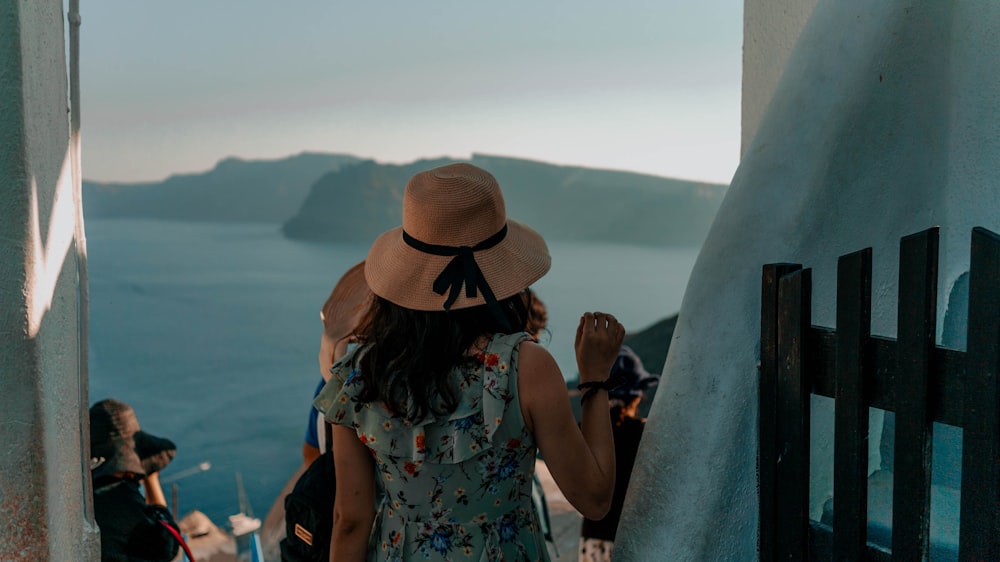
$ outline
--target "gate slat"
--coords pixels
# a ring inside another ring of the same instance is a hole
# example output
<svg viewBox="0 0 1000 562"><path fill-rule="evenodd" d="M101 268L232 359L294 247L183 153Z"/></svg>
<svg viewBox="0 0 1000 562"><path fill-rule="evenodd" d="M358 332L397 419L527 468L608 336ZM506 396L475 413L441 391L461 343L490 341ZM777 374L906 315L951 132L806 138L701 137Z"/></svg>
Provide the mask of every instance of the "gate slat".
<svg viewBox="0 0 1000 562"><path fill-rule="evenodd" d="M761 342L759 382L758 464L759 534L758 552L760 560L776 560L775 544L777 525L775 510L777 452L776 447L776 396L778 361L777 337L778 329L778 280L792 271L802 269L800 264L769 264L764 266L762 276Z"/></svg>
<svg viewBox="0 0 1000 562"><path fill-rule="evenodd" d="M869 248L841 257L838 262L836 336L836 390L835 407L833 560L862 560L867 550L868 415L865 382L870 372L870 362L866 357L866 346L870 336L872 251Z"/></svg>
<svg viewBox="0 0 1000 562"><path fill-rule="evenodd" d="M930 404L933 421L957 427L963 426L963 381L966 371L966 352L937 347L932 355L932 370L935 374L931 381L930 393L932 397ZM873 370L866 382L866 399L870 407L895 412L896 408L893 386L897 377L898 362L895 340L872 334L867 347ZM813 394L835 399L836 335L834 330L828 328L813 326L807 341L810 364L810 373L813 378Z"/></svg>
<svg viewBox="0 0 1000 562"><path fill-rule="evenodd" d="M1000 560L1000 444L1000 386L997 379L1000 368L1000 236L981 228L975 228L972 235L967 346L967 373L965 378L963 448L959 548L961 561Z"/></svg>
<svg viewBox="0 0 1000 562"><path fill-rule="evenodd" d="M805 269L787 274L779 279L779 299L777 356L779 363L776 399L777 468L776 473L776 521L781 523L777 528L776 542L777 560L806 560L808 556L809 448L810 381L806 374L805 339L811 324L811 270Z"/></svg>
<svg viewBox="0 0 1000 562"><path fill-rule="evenodd" d="M899 369L895 386L896 402L892 546L893 560L908 561L927 560L929 551L930 490L931 470L931 420L929 415L928 390L932 353L935 347L938 263L938 229L934 228L902 238L900 246L899 295L897 342Z"/></svg>

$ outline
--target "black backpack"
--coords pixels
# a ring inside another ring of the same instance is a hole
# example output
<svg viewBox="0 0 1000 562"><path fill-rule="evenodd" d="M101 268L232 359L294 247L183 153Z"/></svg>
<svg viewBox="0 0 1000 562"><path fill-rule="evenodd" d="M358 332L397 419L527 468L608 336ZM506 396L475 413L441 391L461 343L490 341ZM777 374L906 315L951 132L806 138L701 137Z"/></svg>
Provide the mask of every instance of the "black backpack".
<svg viewBox="0 0 1000 562"><path fill-rule="evenodd" d="M330 543L333 523L333 508L335 493L335 475L332 451L328 450L316 459L298 479L293 489L285 498L285 514L286 536L280 543L281 558L282 562L327 562L329 558Z"/></svg>

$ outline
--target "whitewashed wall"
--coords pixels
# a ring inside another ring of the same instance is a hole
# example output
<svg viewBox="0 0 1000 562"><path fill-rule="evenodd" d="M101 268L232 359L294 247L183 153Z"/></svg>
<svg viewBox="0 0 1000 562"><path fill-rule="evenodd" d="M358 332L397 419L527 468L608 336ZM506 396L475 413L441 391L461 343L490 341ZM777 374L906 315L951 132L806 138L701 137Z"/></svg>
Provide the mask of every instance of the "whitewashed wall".
<svg viewBox="0 0 1000 562"><path fill-rule="evenodd" d="M86 380L81 378L79 319L77 235L79 181L74 179L71 167L63 8L61 0L17 0L0 3L0 444L0 560L25 561L95 560L99 558L98 535L89 512L89 470L85 464Z"/></svg>
<svg viewBox="0 0 1000 562"><path fill-rule="evenodd" d="M743 68L741 106L742 111L741 136L741 155L745 152L755 135L801 32L819 0L744 0L744 13Z"/></svg>
<svg viewBox="0 0 1000 562"><path fill-rule="evenodd" d="M899 237L936 225L942 226L941 291L944 296L960 273L968 268L969 233L976 224L999 231L1000 100L1000 2L981 0L953 3L928 0L869 2L858 0L819 0L801 32L782 74L775 66L811 2L747 1L744 116L744 157L692 274L660 387L643 440L614 555L615 560L750 560L756 558L757 505L755 483L757 372L761 266L772 261L798 262L814 269L813 323L833 327L837 256L872 245L874 251L872 332L894 337ZM833 447L827 438L814 441L813 516L831 491L829 460ZM832 426L829 404L820 403L813 434L826 434ZM769 84L780 74L773 96L768 100ZM875 447L879 430L877 418L871 430ZM775 36L768 44L751 41ZM937 310L944 316L943 295Z"/></svg>

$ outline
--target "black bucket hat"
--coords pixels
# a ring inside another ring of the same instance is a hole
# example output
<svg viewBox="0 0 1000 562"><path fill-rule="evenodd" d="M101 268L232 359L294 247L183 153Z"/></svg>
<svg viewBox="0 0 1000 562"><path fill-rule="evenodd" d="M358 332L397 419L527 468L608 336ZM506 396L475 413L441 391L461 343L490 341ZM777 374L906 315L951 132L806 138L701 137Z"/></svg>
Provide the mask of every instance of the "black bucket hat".
<svg viewBox="0 0 1000 562"><path fill-rule="evenodd" d="M620 399L625 400L643 395L645 390L658 384L659 376L650 374L646 371L640 358L632 349L627 346L623 345L611 370L611 378L620 381L619 385L609 391L609 397L613 399Z"/></svg>
<svg viewBox="0 0 1000 562"><path fill-rule="evenodd" d="M176 446L171 440L154 436L141 430L134 411L129 405L114 399L106 399L94 404L90 409L91 463L92 473L94 478L120 472L132 473L143 476L159 471L169 464L176 454Z"/></svg>

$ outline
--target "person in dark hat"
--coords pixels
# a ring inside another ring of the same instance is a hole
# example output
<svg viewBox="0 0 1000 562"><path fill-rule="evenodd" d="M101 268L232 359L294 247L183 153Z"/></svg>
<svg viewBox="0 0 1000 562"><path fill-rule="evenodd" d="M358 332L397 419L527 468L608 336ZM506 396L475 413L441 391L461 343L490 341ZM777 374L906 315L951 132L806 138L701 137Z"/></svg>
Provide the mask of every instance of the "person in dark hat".
<svg viewBox="0 0 1000 562"><path fill-rule="evenodd" d="M613 429L617 472L617 477L610 511L601 520L584 519L582 523L579 562L598 562L609 561L624 501L640 440L645 424L645 419L638 417L638 408L646 390L658 383L660 377L649 374L644 368L641 360L630 347L622 345L610 376L619 385L609 391L608 396Z"/></svg>
<svg viewBox="0 0 1000 562"><path fill-rule="evenodd" d="M100 528L102 562L169 561L176 557L180 545L177 525L166 506L166 501L157 475L174 457L177 448L170 440L154 436L141 430L133 409L125 403L112 399L105 399L90 407L91 467L93 481L95 517ZM140 491L140 483L145 491L145 498Z"/></svg>

